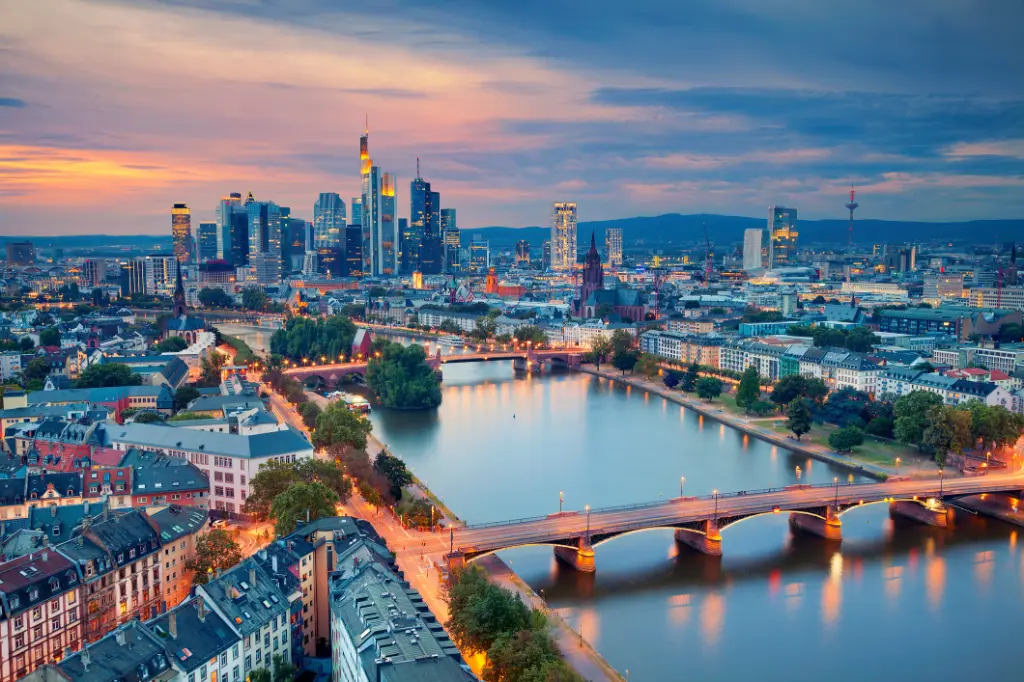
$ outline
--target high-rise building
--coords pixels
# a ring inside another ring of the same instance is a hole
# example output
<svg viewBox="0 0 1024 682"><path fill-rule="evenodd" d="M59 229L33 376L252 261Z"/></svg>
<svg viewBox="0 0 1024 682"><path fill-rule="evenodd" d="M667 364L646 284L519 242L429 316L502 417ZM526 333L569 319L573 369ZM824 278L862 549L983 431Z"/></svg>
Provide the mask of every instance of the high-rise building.
<svg viewBox="0 0 1024 682"><path fill-rule="evenodd" d="M360 197L355 197L351 199L351 220L348 225L362 226L362 201Z"/></svg>
<svg viewBox="0 0 1024 682"><path fill-rule="evenodd" d="M346 227L345 260L345 276L358 278L363 276L362 237L362 229L359 223L355 223Z"/></svg>
<svg viewBox="0 0 1024 682"><path fill-rule="evenodd" d="M173 252L179 263L186 264L191 262L193 253L193 242L190 211L187 205L183 203L177 203L173 205L171 214L172 224Z"/></svg>
<svg viewBox="0 0 1024 682"><path fill-rule="evenodd" d="M440 210L440 223L444 254L444 272L456 272L461 269L461 235L457 225L457 219L456 208L446 208Z"/></svg>
<svg viewBox="0 0 1024 682"><path fill-rule="evenodd" d="M430 219L430 183L426 182L418 175L410 184L410 217L402 237L401 272L405 274L409 274L419 269L424 236L427 224Z"/></svg>
<svg viewBox="0 0 1024 682"><path fill-rule="evenodd" d="M324 247L339 248L343 246L346 223L346 207L344 202L337 193L321 193L314 205L313 213L314 237L314 248L318 249Z"/></svg>
<svg viewBox="0 0 1024 682"><path fill-rule="evenodd" d="M174 290L178 274L179 261L176 256L164 255L147 255L142 259L144 271L145 285L145 294L156 295L170 296Z"/></svg>
<svg viewBox="0 0 1024 682"><path fill-rule="evenodd" d="M416 270L419 256L419 241L414 234L410 225L410 220L403 218L399 218L398 222L399 242L399 273L407 275Z"/></svg>
<svg viewBox="0 0 1024 682"><path fill-rule="evenodd" d="M217 243L217 258L232 262L232 217L239 212L243 213L241 193L233 192L219 201L217 208L217 222L218 226Z"/></svg>
<svg viewBox="0 0 1024 682"><path fill-rule="evenodd" d="M576 266L577 252L577 204L570 202L556 202L554 206L553 221L551 236L551 270L562 272L570 271Z"/></svg>
<svg viewBox="0 0 1024 682"><path fill-rule="evenodd" d="M768 226L769 246L769 269L773 270L777 268L789 266L795 264L798 234L797 223L797 209L773 206L769 210Z"/></svg>
<svg viewBox="0 0 1024 682"><path fill-rule="evenodd" d="M382 173L379 167L373 165L368 149L368 129L360 139L360 152L362 187L361 207L363 276L373 277L394 275L398 270L397 255L397 212L396 179L391 173Z"/></svg>
<svg viewBox="0 0 1024 682"><path fill-rule="evenodd" d="M219 226L214 222L201 222L198 227L197 234L197 259L200 264L218 258L218 246L217 239Z"/></svg>
<svg viewBox="0 0 1024 682"><path fill-rule="evenodd" d="M6 245L6 261L8 266L26 266L35 264L35 257L34 244L30 241L25 241L21 242L8 242Z"/></svg>
<svg viewBox="0 0 1024 682"><path fill-rule="evenodd" d="M762 242L764 234L764 230L757 228L747 228L744 233L743 254L743 269L748 271L763 268L762 251Z"/></svg>
<svg viewBox="0 0 1024 682"><path fill-rule="evenodd" d="M623 253L622 228L607 228L605 231L605 254L608 265L612 269L621 267L623 262Z"/></svg>
<svg viewBox="0 0 1024 682"><path fill-rule="evenodd" d="M240 205L232 209L229 215L228 243L228 250L223 259L239 268L248 265L249 243L249 220L247 209Z"/></svg>
<svg viewBox="0 0 1024 682"><path fill-rule="evenodd" d="M281 225L282 221L282 208L273 202L247 201L246 206L248 219L249 259L250 265L256 267L254 256L261 253L264 257L259 260L260 273L256 275L259 284L276 284L280 282L282 243ZM276 262L277 278L272 282L269 274Z"/></svg>
<svg viewBox="0 0 1024 682"><path fill-rule="evenodd" d="M282 217L282 267L289 272L302 269L306 252L307 244L310 240L310 234L313 229L313 224L299 218L290 217L286 220Z"/></svg>
<svg viewBox="0 0 1024 682"><path fill-rule="evenodd" d="M82 286L85 288L93 288L101 286L105 283L106 275L106 262L101 259L87 259L83 262L82 273Z"/></svg>
<svg viewBox="0 0 1024 682"><path fill-rule="evenodd" d="M530 261L530 246L528 240L517 240L515 247L515 261L516 265L524 263L528 265Z"/></svg>
<svg viewBox="0 0 1024 682"><path fill-rule="evenodd" d="M490 265L489 250L489 242L480 235L475 233L472 238L470 245L470 270L479 273L486 272Z"/></svg>
<svg viewBox="0 0 1024 682"><path fill-rule="evenodd" d="M544 240L542 248L542 271L548 271L551 267L551 253L552 249L551 244L551 240Z"/></svg>
<svg viewBox="0 0 1024 682"><path fill-rule="evenodd" d="M136 294L145 294L146 290L146 283L145 262L143 258L134 258L122 264L120 270L119 281L121 292L121 297L128 298Z"/></svg>

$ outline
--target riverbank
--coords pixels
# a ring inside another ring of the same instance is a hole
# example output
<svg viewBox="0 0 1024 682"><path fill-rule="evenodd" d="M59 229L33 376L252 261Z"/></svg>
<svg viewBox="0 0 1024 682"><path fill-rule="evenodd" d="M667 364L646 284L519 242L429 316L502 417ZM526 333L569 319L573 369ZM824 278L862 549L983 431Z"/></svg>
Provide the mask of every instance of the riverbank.
<svg viewBox="0 0 1024 682"><path fill-rule="evenodd" d="M1016 499L1007 495L990 494L965 497L955 501L956 505L972 512L995 518L1006 523L1020 527L1024 527L1024 510L1013 504Z"/></svg>
<svg viewBox="0 0 1024 682"><path fill-rule="evenodd" d="M803 443L754 424L748 419L730 414L714 404L691 398L685 394L637 377L623 375L616 370L606 371L585 365L581 367L580 371L625 385L639 388L682 406L692 409L696 412L744 433L776 446L880 480L886 480L894 473L869 462L858 461L855 456L841 456L811 443Z"/></svg>

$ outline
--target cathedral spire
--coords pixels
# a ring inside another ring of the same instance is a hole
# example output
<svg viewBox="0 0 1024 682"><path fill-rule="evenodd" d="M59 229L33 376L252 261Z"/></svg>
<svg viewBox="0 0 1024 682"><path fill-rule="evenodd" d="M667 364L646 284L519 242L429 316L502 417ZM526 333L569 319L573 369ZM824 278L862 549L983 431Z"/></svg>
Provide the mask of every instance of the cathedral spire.
<svg viewBox="0 0 1024 682"><path fill-rule="evenodd" d="M184 289L182 280L180 263L176 269L176 285L173 297L174 307L174 317L176 318L187 314Z"/></svg>

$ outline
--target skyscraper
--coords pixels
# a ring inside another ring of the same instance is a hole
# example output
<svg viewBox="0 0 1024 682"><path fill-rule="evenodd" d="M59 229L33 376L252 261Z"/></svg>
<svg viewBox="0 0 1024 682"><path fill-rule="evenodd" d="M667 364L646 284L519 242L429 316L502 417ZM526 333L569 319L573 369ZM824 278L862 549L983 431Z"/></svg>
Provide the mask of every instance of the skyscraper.
<svg viewBox="0 0 1024 682"><path fill-rule="evenodd" d="M743 269L748 271L751 270L763 268L762 252L762 243L764 230L757 228L750 228L745 230L744 234L743 257Z"/></svg>
<svg viewBox="0 0 1024 682"><path fill-rule="evenodd" d="M417 176L410 184L410 217L405 231L402 236L401 272L408 274L420 269L420 262L424 236L427 224L430 219L430 183L424 181L419 175L417 162Z"/></svg>
<svg viewBox="0 0 1024 682"><path fill-rule="evenodd" d="M551 235L551 270L563 272L571 271L575 267L577 256L577 203L565 202L556 202L554 206L553 223Z"/></svg>
<svg viewBox="0 0 1024 682"><path fill-rule="evenodd" d="M360 197L354 197L351 201L351 220L349 225L361 226L362 222L362 201Z"/></svg>
<svg viewBox="0 0 1024 682"><path fill-rule="evenodd" d="M769 210L768 226L769 244L769 269L773 270L780 267L786 267L795 263L798 233L797 224L797 209L773 206Z"/></svg>
<svg viewBox="0 0 1024 682"><path fill-rule="evenodd" d="M219 226L214 222L201 222L198 227L197 234L197 258L199 263L203 263L218 258L218 246L217 239Z"/></svg>
<svg viewBox="0 0 1024 682"><path fill-rule="evenodd" d="M515 247L515 261L516 265L524 263L528 265L530 261L530 246L528 240L517 240Z"/></svg>
<svg viewBox="0 0 1024 682"><path fill-rule="evenodd" d="M89 288L94 288L98 286L102 286L105 282L106 276L106 262L101 259L88 259L83 262L82 275L82 282L84 287Z"/></svg>
<svg viewBox="0 0 1024 682"><path fill-rule="evenodd" d="M345 262L344 275L358 278L363 276L362 237L362 228L357 222L346 227Z"/></svg>
<svg viewBox="0 0 1024 682"><path fill-rule="evenodd" d="M544 240L542 247L542 270L547 272L551 267L551 240Z"/></svg>
<svg viewBox="0 0 1024 682"><path fill-rule="evenodd" d="M622 228L607 228L605 231L605 253L607 262L610 268L614 269L622 266L623 257Z"/></svg>
<svg viewBox="0 0 1024 682"><path fill-rule="evenodd" d="M401 217L398 222L399 240L399 272L407 275L417 270L419 257L419 240L410 226L411 221Z"/></svg>
<svg viewBox="0 0 1024 682"><path fill-rule="evenodd" d="M148 255L141 259L145 283L144 292L151 295L164 295L168 296L173 293L178 275L179 261L176 256L162 255Z"/></svg>
<svg viewBox="0 0 1024 682"><path fill-rule="evenodd" d="M173 205L171 214L172 226L173 252L179 263L187 264L192 260L193 244L190 211L185 203L177 203Z"/></svg>
<svg viewBox="0 0 1024 682"><path fill-rule="evenodd" d="M121 265L119 280L121 292L121 297L128 298L136 294L144 294L146 290L145 261L141 258L134 258Z"/></svg>
<svg viewBox="0 0 1024 682"><path fill-rule="evenodd" d="M8 242L6 245L6 261L8 266L22 266L33 265L35 262L35 255L34 244L30 241L23 241L21 242Z"/></svg>
<svg viewBox="0 0 1024 682"><path fill-rule="evenodd" d="M342 248L344 241L344 233L346 225L346 206L340 196L336 193L320 193L313 209L314 241L314 249L323 247Z"/></svg>
<svg viewBox="0 0 1024 682"><path fill-rule="evenodd" d="M260 256L258 263L260 272L257 278L260 284L274 284L280 282L281 262L281 235L282 209L273 202L247 201L246 206L248 221L248 232L249 246L248 250L249 262L254 267L257 263L256 256ZM276 279L272 274L276 268Z"/></svg>
<svg viewBox="0 0 1024 682"><path fill-rule="evenodd" d="M363 276L373 277L394 275L397 270L397 248L396 179L392 174L382 173L379 167L373 165L368 149L368 128L360 140L361 181L362 185L361 207Z"/></svg>
<svg viewBox="0 0 1024 682"><path fill-rule="evenodd" d="M232 263L232 219L234 215L242 211L241 194L234 192L219 201L217 208L218 233L217 238L217 257Z"/></svg>
<svg viewBox="0 0 1024 682"><path fill-rule="evenodd" d="M457 272L461 267L461 236L457 226L456 208L447 208L440 211L440 223L444 256L443 254L444 272Z"/></svg>
<svg viewBox="0 0 1024 682"><path fill-rule="evenodd" d="M305 260L306 248L307 244L310 240L310 233L313 228L312 224L302 219L291 217L287 220L287 231L282 224L283 235L282 244L282 267L289 271L302 269Z"/></svg>
<svg viewBox="0 0 1024 682"><path fill-rule="evenodd" d="M470 245L470 269L474 272L480 273L485 272L490 265L489 254L489 242L480 235L475 233L472 238Z"/></svg>
<svg viewBox="0 0 1024 682"><path fill-rule="evenodd" d="M420 270L425 274L440 274L443 268L442 247L442 236L440 212L440 193L431 190L428 194L427 211L427 220L425 224L422 242L420 260Z"/></svg>

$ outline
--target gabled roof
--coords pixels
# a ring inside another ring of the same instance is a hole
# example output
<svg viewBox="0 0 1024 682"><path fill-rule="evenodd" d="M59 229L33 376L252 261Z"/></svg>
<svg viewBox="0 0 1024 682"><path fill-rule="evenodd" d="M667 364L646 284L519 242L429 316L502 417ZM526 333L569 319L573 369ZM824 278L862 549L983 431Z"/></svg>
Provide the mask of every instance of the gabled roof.
<svg viewBox="0 0 1024 682"><path fill-rule="evenodd" d="M192 597L180 605L155 619L146 623L146 627L153 633L175 665L183 669L186 673L191 672L227 650L240 641L240 637L234 633L228 623L214 611L204 607L203 618L199 617L198 600ZM170 623L172 614L175 620L176 635L172 637ZM222 671L226 680L228 671Z"/></svg>
<svg viewBox="0 0 1024 682"><path fill-rule="evenodd" d="M136 620L132 620L81 651L73 654L59 663L58 667L74 682L141 682L146 680L167 679L172 669L162 642ZM83 660L87 655L88 663Z"/></svg>
<svg viewBox="0 0 1024 682"><path fill-rule="evenodd" d="M275 580L254 560L248 559L200 588L212 604L225 614L234 629L244 636L251 634L282 615L287 615L289 607L287 596Z"/></svg>
<svg viewBox="0 0 1024 682"><path fill-rule="evenodd" d="M133 423L119 426L107 424L105 434L106 442L134 445L143 448L170 448L245 458L258 458L297 453L312 450L312 445L298 431L291 427L281 430L250 435L211 432L174 427L170 425L142 424Z"/></svg>
<svg viewBox="0 0 1024 682"><path fill-rule="evenodd" d="M158 527L162 544L174 541L182 537L196 533L205 526L209 519L209 511L200 508L172 505L150 516L151 520Z"/></svg>

